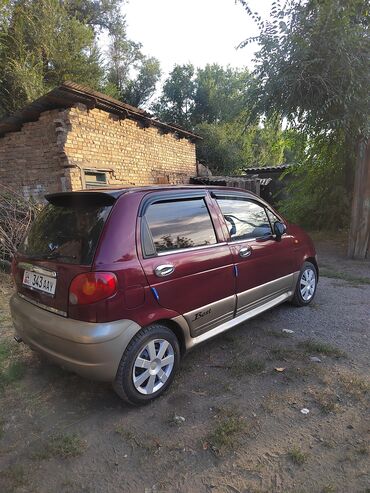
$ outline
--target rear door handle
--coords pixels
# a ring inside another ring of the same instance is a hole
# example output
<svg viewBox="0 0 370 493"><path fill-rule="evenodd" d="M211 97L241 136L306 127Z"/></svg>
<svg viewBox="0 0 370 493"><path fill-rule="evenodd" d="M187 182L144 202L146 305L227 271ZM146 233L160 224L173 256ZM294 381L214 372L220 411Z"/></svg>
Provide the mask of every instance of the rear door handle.
<svg viewBox="0 0 370 493"><path fill-rule="evenodd" d="M252 253L252 248L249 246L245 246L247 247L242 247L239 251L239 256L243 258L249 257Z"/></svg>
<svg viewBox="0 0 370 493"><path fill-rule="evenodd" d="M157 266L154 270L154 272L157 277L164 277L169 275L173 273L175 269L175 267L171 264L165 264Z"/></svg>

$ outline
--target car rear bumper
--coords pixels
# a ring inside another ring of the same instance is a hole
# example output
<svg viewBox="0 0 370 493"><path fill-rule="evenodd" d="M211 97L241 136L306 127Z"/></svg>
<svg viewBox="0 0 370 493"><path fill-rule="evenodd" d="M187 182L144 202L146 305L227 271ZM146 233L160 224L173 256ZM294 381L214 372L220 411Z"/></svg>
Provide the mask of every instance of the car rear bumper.
<svg viewBox="0 0 370 493"><path fill-rule="evenodd" d="M43 354L56 363L86 378L102 381L113 381L115 377L121 357L131 339L142 327L130 320L124 320L102 323L91 323L63 317L40 308L22 298L18 294L14 294L10 301L10 308L16 333L28 345L33 349Z"/></svg>

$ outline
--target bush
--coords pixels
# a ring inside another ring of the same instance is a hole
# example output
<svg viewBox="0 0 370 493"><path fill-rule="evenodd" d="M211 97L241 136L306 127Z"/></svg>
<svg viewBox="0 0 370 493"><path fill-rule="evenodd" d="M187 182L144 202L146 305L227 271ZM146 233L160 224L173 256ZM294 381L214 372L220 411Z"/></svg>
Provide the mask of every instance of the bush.
<svg viewBox="0 0 370 493"><path fill-rule="evenodd" d="M31 200L26 200L19 192L0 184L0 265L8 265L19 246L29 227L42 206Z"/></svg>
<svg viewBox="0 0 370 493"><path fill-rule="evenodd" d="M309 143L301 164L289 168L284 175L290 175L291 181L286 189L288 198L282 200L279 205L279 210L286 216L288 220L313 230L319 230L323 229L334 230L348 228L350 208L350 193L349 189L351 184L347 183L345 166L346 162L345 158L350 150L346 149L344 143L337 140L325 141L321 138Z"/></svg>

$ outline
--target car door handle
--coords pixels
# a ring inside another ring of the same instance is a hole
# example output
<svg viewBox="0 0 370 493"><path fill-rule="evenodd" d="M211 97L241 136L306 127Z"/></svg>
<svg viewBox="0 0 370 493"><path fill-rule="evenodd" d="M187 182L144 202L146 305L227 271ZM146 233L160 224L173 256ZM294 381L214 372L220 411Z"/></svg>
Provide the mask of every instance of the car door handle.
<svg viewBox="0 0 370 493"><path fill-rule="evenodd" d="M249 257L252 253L252 248L249 246L245 247L242 247L239 251L239 256L243 258Z"/></svg>
<svg viewBox="0 0 370 493"><path fill-rule="evenodd" d="M169 275L173 273L175 269L175 267L171 264L165 264L157 266L154 270L154 272L157 277L164 277Z"/></svg>

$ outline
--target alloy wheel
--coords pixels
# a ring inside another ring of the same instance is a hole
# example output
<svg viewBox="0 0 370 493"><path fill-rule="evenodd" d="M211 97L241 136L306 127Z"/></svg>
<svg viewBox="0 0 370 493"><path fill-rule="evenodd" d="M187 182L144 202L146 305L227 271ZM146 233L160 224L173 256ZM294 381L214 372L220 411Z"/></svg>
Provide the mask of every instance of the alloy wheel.
<svg viewBox="0 0 370 493"><path fill-rule="evenodd" d="M175 360L173 347L166 339L153 339L147 343L140 351L134 363L132 376L134 385L137 391L142 394L149 395L154 393L161 389L168 379L173 370Z"/></svg>

